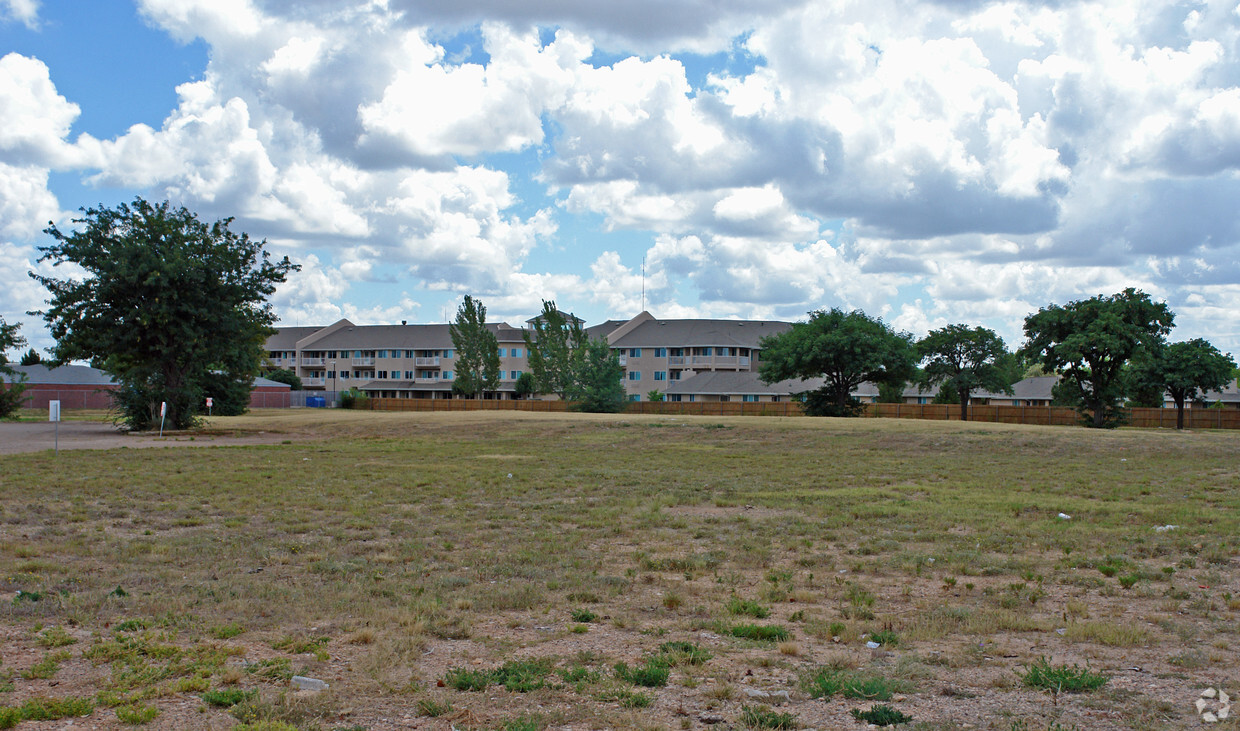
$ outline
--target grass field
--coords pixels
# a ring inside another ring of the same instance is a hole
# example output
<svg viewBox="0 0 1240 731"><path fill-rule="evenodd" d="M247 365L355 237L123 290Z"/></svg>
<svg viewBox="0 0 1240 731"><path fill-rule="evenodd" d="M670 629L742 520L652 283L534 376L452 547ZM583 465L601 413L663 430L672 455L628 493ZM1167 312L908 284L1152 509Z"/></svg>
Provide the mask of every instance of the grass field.
<svg viewBox="0 0 1240 731"><path fill-rule="evenodd" d="M1037 730L1199 728L1195 702L1208 687L1240 696L1240 433L1090 430L888 420L710 419L507 413L431 414L289 411L210 421L212 433L284 433L287 443L261 446L26 454L0 457L0 729L27 720L86 715L94 727L324 729L849 728L912 717L896 728ZM325 680L326 692L295 691L293 674ZM1231 717L1211 728L1240 729Z"/></svg>

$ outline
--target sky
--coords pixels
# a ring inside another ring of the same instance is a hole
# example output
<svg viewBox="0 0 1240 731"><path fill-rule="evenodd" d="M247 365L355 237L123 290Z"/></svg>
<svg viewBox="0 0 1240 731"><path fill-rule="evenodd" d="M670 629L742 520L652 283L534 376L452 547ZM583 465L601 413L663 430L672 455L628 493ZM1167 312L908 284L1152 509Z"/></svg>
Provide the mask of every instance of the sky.
<svg viewBox="0 0 1240 731"><path fill-rule="evenodd" d="M185 206L207 221L223 218L302 266L271 298L282 325L447 322L466 293L483 300L490 320L522 324L548 299L592 323L649 311L656 316L799 320L818 308L860 309L916 336L954 322L991 327L1016 348L1025 316L1046 306L1137 287L1176 311L1172 341L1204 336L1225 352L1240 354L1240 6L1224 1L743 0L365 0L0 0L0 314L42 349L52 341L36 316L48 295L27 273L75 274L38 260L49 220L67 231L81 207L114 206L138 196Z"/></svg>

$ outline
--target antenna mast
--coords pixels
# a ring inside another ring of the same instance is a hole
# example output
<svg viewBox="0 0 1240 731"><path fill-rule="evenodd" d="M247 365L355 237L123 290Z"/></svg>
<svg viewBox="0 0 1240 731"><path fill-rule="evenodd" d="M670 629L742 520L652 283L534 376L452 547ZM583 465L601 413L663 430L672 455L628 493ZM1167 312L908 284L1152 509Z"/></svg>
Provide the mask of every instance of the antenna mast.
<svg viewBox="0 0 1240 731"><path fill-rule="evenodd" d="M646 262L646 254L643 255L642 270L642 284L641 307L641 311L646 311L645 302L645 284Z"/></svg>

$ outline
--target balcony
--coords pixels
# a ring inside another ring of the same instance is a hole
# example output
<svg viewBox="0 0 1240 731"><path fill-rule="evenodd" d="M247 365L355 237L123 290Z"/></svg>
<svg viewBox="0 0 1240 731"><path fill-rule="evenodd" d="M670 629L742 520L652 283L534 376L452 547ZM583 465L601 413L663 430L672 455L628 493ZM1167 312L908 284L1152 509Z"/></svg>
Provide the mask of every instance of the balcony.
<svg viewBox="0 0 1240 731"><path fill-rule="evenodd" d="M414 383L421 384L433 384L442 382L440 378L432 377L418 377L414 379Z"/></svg>
<svg viewBox="0 0 1240 731"><path fill-rule="evenodd" d="M627 354L620 354L618 357L618 361L619 365L623 366L627 365Z"/></svg>
<svg viewBox="0 0 1240 731"><path fill-rule="evenodd" d="M300 361L301 366L322 366L326 365L324 357L309 357L303 356Z"/></svg>
<svg viewBox="0 0 1240 731"><path fill-rule="evenodd" d="M438 367L440 364L440 357L419 357L415 358L415 367Z"/></svg>
<svg viewBox="0 0 1240 731"><path fill-rule="evenodd" d="M682 366L686 365L686 356L669 356L668 360L669 362L669 366Z"/></svg>
<svg viewBox="0 0 1240 731"><path fill-rule="evenodd" d="M324 387L326 384L326 377L302 377L301 380L303 387Z"/></svg>
<svg viewBox="0 0 1240 731"><path fill-rule="evenodd" d="M356 357L351 359L352 366L375 366L375 357L362 357L358 358Z"/></svg>

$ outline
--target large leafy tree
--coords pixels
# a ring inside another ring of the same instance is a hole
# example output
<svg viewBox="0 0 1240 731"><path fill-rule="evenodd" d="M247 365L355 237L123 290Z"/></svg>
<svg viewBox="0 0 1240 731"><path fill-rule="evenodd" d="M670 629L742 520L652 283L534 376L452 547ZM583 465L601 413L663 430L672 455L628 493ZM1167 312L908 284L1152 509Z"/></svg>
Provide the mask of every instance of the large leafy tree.
<svg viewBox="0 0 1240 731"><path fill-rule="evenodd" d="M111 373L120 382L117 398L122 420L132 429L147 429L158 418L160 402L167 402L169 423L177 428L190 428L203 408L211 374L222 374L232 383L250 384L265 358L264 343L276 319L267 299L290 272L300 269L286 258L273 263L265 249L266 243L231 230L232 217L207 225L188 209L136 198L132 204L83 210L84 216L73 221L82 228L66 233L53 224L45 231L55 242L43 248L40 261L78 265L88 276L61 279L31 273L50 293L49 308L41 313L57 342L52 352L54 365L83 358Z"/></svg>
<svg viewBox="0 0 1240 731"><path fill-rule="evenodd" d="M450 325L450 333L456 356L456 375L452 386L455 392L470 398L498 388L500 363L497 336L486 327L486 306L480 301L467 294L456 315L455 322Z"/></svg>
<svg viewBox="0 0 1240 731"><path fill-rule="evenodd" d="M525 330L523 334L528 354L529 371L533 374L534 390L539 393L554 393L564 400L573 387L583 347L588 339L578 319L571 315L566 316L558 310L554 301L544 300L542 312L531 324L532 330Z"/></svg>
<svg viewBox="0 0 1240 731"><path fill-rule="evenodd" d="M834 308L812 312L808 322L796 323L787 332L763 338L760 377L766 384L793 378L803 379L822 378L827 382L822 388L804 394L807 413L815 415L849 416L860 413L860 406L850 395L860 384L867 381L878 384L905 383L914 373L916 357L911 335L894 331L880 319L870 317L860 310L848 312Z"/></svg>
<svg viewBox="0 0 1240 731"><path fill-rule="evenodd" d="M1139 351L1157 349L1172 326L1174 315L1166 304L1154 302L1143 292L1129 288L1120 293L1071 302L1064 306L1050 305L1026 317L1024 328L1027 341L1020 351L1023 356L1036 359L1049 371L1059 372L1062 378L1056 388L1056 397L1076 404L1086 424L1095 427L1117 426L1123 416L1120 406L1125 396L1129 379L1124 377L1124 365Z"/></svg>
<svg viewBox="0 0 1240 731"><path fill-rule="evenodd" d="M1012 393L1003 361L1008 352L1002 339L992 330L982 327L971 327L961 324L954 324L932 331L916 344L917 352L924 362L920 383L926 390L936 385L956 393L955 403L959 403L962 420L968 420L968 409L971 393L979 389Z"/></svg>
<svg viewBox="0 0 1240 731"><path fill-rule="evenodd" d="M1224 354L1206 340L1198 338L1190 341L1159 345L1141 354L1133 363L1132 374L1137 388L1168 393L1175 402L1177 410L1177 429L1183 429L1185 401L1202 399L1205 391L1223 389L1231 380L1236 364L1229 354Z"/></svg>
<svg viewBox="0 0 1240 731"><path fill-rule="evenodd" d="M588 339L577 349L577 356L574 360L574 372L571 383L565 395L568 400L576 402L574 409L581 411L599 413L612 413L621 411L624 407L626 395L622 381L623 371L616 354L605 340L600 338Z"/></svg>
<svg viewBox="0 0 1240 731"><path fill-rule="evenodd" d="M11 348L19 348L27 343L18 332L21 327L20 323L8 324L0 316L0 376L8 376L0 379L0 418L8 417L17 411L23 401L23 395L26 388L26 379L25 374L17 372L9 364L5 352Z"/></svg>

